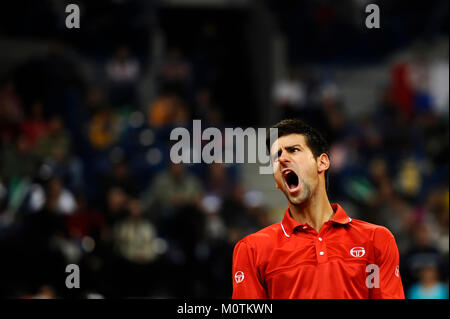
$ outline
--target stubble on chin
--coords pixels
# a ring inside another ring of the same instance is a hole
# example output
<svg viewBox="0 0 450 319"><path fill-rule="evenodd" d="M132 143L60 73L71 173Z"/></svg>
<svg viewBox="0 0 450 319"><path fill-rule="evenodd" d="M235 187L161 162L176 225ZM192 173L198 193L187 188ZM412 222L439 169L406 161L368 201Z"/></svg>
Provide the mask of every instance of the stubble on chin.
<svg viewBox="0 0 450 319"><path fill-rule="evenodd" d="M301 189L301 193L294 197L290 194L288 190L286 190L285 195L290 203L294 205L299 205L306 201L310 196L311 192L310 186L302 182Z"/></svg>

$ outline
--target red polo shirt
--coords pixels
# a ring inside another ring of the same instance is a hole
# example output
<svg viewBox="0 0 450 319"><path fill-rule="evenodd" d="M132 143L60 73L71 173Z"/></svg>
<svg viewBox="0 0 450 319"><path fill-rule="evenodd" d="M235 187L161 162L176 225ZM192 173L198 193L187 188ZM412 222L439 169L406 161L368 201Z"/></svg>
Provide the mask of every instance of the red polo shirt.
<svg viewBox="0 0 450 319"><path fill-rule="evenodd" d="M236 244L233 256L233 299L271 298L327 299L380 298L405 298L399 270L399 252L394 238L388 228L349 218L340 205L331 204L335 213L332 219L324 223L319 233L306 223L301 224L292 219L288 208L281 223L274 224L244 238Z"/></svg>

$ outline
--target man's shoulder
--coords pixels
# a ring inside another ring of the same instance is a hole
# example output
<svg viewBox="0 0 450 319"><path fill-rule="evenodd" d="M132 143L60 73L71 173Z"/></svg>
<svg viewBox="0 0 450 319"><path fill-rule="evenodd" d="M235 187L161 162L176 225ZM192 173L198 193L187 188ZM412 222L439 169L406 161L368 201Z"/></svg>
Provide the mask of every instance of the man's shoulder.
<svg viewBox="0 0 450 319"><path fill-rule="evenodd" d="M351 223L350 224L359 231L365 233L369 236L370 236L372 240L375 238L375 234L378 237L388 237L393 236L391 232L387 227L377 224L361 220L356 219L352 219Z"/></svg>
<svg viewBox="0 0 450 319"><path fill-rule="evenodd" d="M255 248L259 246L266 246L271 244L275 242L276 238L281 235L281 227L280 222L273 224L268 226L254 233L247 235L237 243L243 243L251 247Z"/></svg>

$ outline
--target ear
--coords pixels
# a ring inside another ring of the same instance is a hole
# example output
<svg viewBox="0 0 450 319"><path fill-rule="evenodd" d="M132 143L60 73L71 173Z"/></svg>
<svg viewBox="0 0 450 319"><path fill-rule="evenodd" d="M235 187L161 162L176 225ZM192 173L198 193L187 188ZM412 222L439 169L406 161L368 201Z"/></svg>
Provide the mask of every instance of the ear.
<svg viewBox="0 0 450 319"><path fill-rule="evenodd" d="M326 171L330 166L330 161L328 156L326 153L322 153L317 159L318 169L318 173L321 173Z"/></svg>

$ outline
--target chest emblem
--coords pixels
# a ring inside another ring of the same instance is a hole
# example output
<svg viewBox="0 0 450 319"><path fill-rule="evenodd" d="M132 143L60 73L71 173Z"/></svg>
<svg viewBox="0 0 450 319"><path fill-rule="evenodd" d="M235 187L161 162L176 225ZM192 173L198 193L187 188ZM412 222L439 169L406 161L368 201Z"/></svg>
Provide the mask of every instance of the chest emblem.
<svg viewBox="0 0 450 319"><path fill-rule="evenodd" d="M364 247L353 247L350 251L351 256L358 258L363 257L365 255L365 251Z"/></svg>

